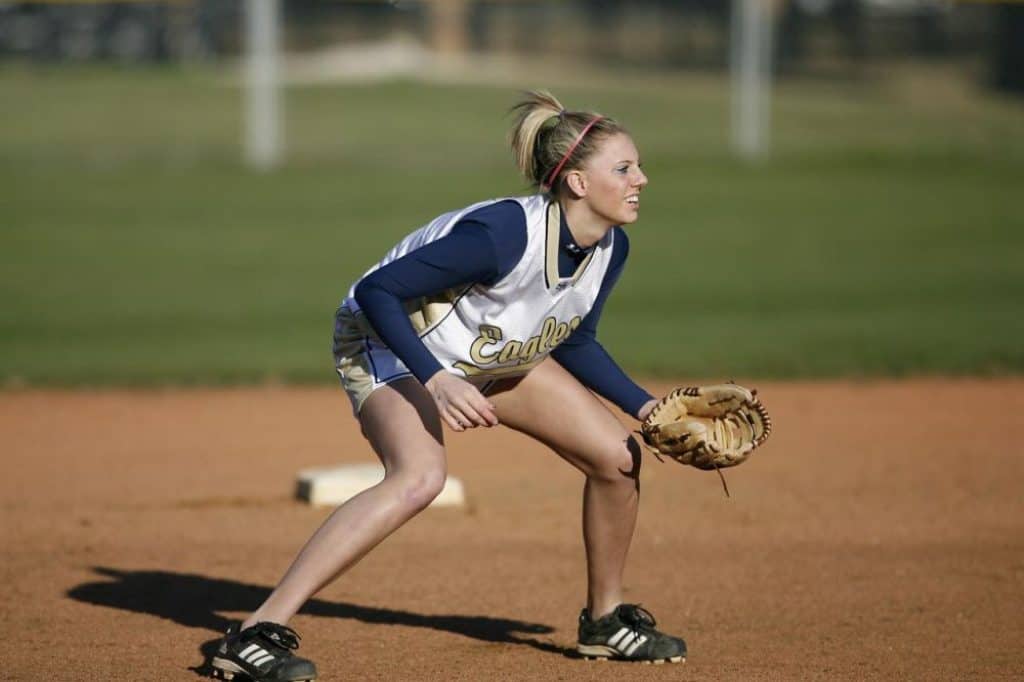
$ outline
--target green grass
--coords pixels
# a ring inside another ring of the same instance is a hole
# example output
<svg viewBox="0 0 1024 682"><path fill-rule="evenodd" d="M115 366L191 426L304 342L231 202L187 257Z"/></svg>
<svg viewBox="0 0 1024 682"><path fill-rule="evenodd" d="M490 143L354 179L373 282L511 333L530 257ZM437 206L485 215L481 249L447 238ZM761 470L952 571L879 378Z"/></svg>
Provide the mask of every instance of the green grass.
<svg viewBox="0 0 1024 682"><path fill-rule="evenodd" d="M401 236L438 213L486 197L523 193L504 145L505 111L517 95L514 88L401 82L293 88L287 94L289 165L271 174L249 173L239 166L241 92L220 73L205 71L0 67L4 107L0 151L0 379L37 384L209 383L264 380L333 381L329 346L333 310L353 280ZM641 374L746 377L1021 373L1024 368L1024 104L973 93L948 97L948 88L907 90L888 80L844 85L785 83L776 92L772 161L753 166L733 161L727 149L728 85L705 77L643 81L628 76L596 86L555 89L569 105L594 107L616 114L635 132L651 181L640 222L631 228L632 262L605 312L600 335L621 364Z"/></svg>

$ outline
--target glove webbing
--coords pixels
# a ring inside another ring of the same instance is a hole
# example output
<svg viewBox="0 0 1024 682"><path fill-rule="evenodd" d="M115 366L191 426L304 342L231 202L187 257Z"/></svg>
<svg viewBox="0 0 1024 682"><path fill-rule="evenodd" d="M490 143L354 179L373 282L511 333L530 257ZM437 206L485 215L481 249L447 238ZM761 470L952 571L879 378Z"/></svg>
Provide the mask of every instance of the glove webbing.
<svg viewBox="0 0 1024 682"><path fill-rule="evenodd" d="M640 441L644 444L644 447L656 457L660 462L664 463L662 456L657 450L647 445L644 441L642 432L638 429L633 432L640 437ZM726 497L731 499L731 497L724 474L722 473L721 468L715 465L714 468L719 477L723 487Z"/></svg>

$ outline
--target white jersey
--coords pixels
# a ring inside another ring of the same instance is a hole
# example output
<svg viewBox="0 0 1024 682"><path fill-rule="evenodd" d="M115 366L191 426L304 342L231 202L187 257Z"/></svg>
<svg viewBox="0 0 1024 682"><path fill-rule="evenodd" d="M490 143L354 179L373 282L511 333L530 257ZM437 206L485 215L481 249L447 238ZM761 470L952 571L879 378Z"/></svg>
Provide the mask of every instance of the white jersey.
<svg viewBox="0 0 1024 682"><path fill-rule="evenodd" d="M610 263L613 249L614 230L610 230L569 277L560 277L558 264L561 212L558 203L543 195L512 198L524 208L526 218L527 244L521 259L509 273L493 285L471 284L405 303L410 319L422 342L444 368L471 379L486 379L522 375L538 364L576 329L594 304ZM494 199L444 214L407 236L364 276L412 251L447 235L461 218L472 211L503 199ZM352 286L343 304L364 324L370 346L382 344L359 311Z"/></svg>

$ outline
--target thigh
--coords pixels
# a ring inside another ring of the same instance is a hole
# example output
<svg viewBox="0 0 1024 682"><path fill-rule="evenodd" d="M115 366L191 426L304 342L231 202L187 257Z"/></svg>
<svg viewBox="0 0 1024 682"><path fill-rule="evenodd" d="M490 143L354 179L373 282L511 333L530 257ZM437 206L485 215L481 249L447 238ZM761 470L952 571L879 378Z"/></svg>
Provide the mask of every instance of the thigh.
<svg viewBox="0 0 1024 682"><path fill-rule="evenodd" d="M441 420L433 400L425 388L413 378L399 380L378 388L365 400L359 413L359 419L363 433L381 460L388 475L398 474L406 470L445 469L445 453Z"/></svg>
<svg viewBox="0 0 1024 682"><path fill-rule="evenodd" d="M565 459L589 476L611 471L634 477L640 466L640 449L628 430L606 406L563 367L549 357L523 378L497 386L488 397L496 407L496 413L503 424L543 442Z"/></svg>

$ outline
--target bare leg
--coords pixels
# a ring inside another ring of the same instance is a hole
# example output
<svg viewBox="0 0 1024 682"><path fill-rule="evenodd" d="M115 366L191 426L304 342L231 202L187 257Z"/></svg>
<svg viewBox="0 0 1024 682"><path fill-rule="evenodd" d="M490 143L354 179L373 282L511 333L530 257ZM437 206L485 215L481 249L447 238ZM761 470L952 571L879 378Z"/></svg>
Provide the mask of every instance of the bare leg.
<svg viewBox="0 0 1024 682"><path fill-rule="evenodd" d="M587 556L588 587L587 606L594 619L612 611L622 600L622 581L625 563L636 522L639 497L640 448L626 429L604 405L555 361L547 359L511 388L491 396L501 422L543 442L586 475L583 499L583 533Z"/></svg>
<svg viewBox="0 0 1024 682"><path fill-rule="evenodd" d="M379 484L362 492L336 509L307 542L272 594L243 624L243 628L264 620L286 624L308 599L354 564L389 535L427 506L442 490L446 475L446 462L441 425L433 400L419 383L410 379L380 388L368 398L360 413L360 420L364 433L385 466L385 479Z"/></svg>

